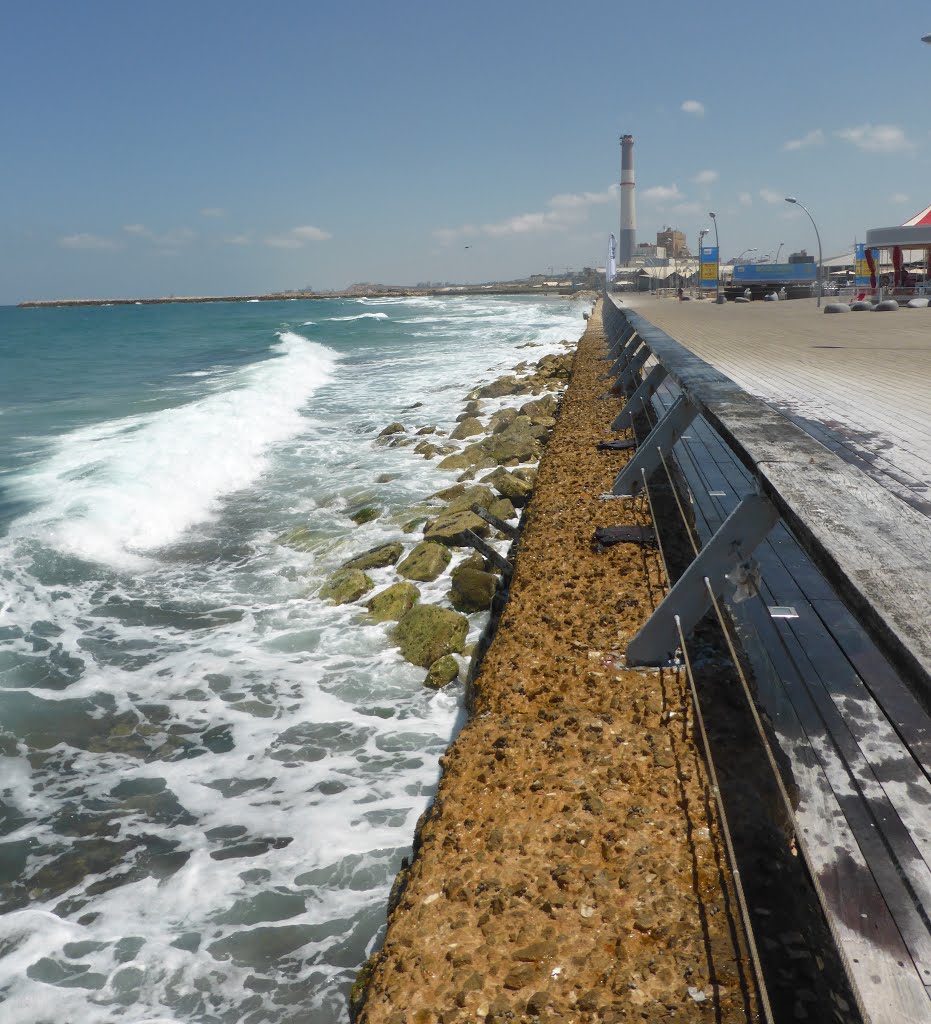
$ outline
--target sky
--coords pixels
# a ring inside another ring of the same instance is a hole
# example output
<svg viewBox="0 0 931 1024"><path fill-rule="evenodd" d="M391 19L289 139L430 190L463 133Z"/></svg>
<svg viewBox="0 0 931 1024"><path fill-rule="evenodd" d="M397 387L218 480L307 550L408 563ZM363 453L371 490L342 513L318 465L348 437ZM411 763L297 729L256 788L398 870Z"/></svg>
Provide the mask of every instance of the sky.
<svg viewBox="0 0 931 1024"><path fill-rule="evenodd" d="M0 65L0 183L0 305L35 299L241 294L310 287L321 292L357 283L481 282L605 265L609 233L619 229L620 134L635 136L638 241L651 241L666 224L684 231L691 246L716 211L722 258L818 250L812 222L783 198L796 195L819 225L825 258L848 250L869 228L899 224L931 202L929 97L931 9L916 0L902 0L892 8L854 0L843 5L789 0L773 5L529 0L351 2L204 0L140 4L102 0L10 0L4 7L4 58Z"/></svg>

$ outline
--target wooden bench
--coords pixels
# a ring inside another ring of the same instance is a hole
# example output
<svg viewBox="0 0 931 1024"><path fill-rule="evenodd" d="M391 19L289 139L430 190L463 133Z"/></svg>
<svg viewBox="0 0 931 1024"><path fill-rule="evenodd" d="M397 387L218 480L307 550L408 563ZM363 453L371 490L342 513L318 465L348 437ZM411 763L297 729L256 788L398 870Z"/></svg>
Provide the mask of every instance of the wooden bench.
<svg viewBox="0 0 931 1024"><path fill-rule="evenodd" d="M930 694L928 666L931 593L931 523L764 403L752 397L635 312L605 307L608 339L629 322L652 351L652 360L660 360L669 373L651 401L657 416L662 416L683 393L702 410L672 450L691 496L697 533L706 544L744 495L762 488L783 518L754 553L762 578L761 597L728 606L756 676L759 695L789 765L798 801L794 811L798 839L866 1019L879 1023L931 1021L931 719L915 693ZM770 607L791 607L796 618L773 618Z"/></svg>

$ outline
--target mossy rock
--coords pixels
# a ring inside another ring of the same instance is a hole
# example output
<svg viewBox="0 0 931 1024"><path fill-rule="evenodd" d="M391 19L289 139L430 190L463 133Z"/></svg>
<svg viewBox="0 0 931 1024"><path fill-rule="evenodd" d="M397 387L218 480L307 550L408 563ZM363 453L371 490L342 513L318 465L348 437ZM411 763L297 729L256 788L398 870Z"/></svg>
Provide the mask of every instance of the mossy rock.
<svg viewBox="0 0 931 1024"><path fill-rule="evenodd" d="M511 375L505 375L486 385L478 388L470 393L470 398L480 399L485 398L496 398L509 395L524 393L526 387L524 379Z"/></svg>
<svg viewBox="0 0 931 1024"><path fill-rule="evenodd" d="M320 589L318 596L322 599L327 599L336 604L346 604L357 600L374 587L373 581L360 569L343 567L332 574Z"/></svg>
<svg viewBox="0 0 931 1024"><path fill-rule="evenodd" d="M417 604L404 615L395 628L393 636L405 660L426 669L436 661L448 654L458 653L462 651L469 626L468 620L464 615L430 604Z"/></svg>
<svg viewBox="0 0 931 1024"><path fill-rule="evenodd" d="M484 557L479 552L474 551L454 568L450 575L453 580L461 572L468 569L482 571L486 571L486 562Z"/></svg>
<svg viewBox="0 0 931 1024"><path fill-rule="evenodd" d="M439 577L446 568L452 558L448 548L442 544L430 541L421 541L410 553L406 558L397 565L397 572L407 579L423 582L429 582Z"/></svg>
<svg viewBox="0 0 931 1024"><path fill-rule="evenodd" d="M546 417L550 418L554 417L557 406L557 401L553 395L549 394L537 399L531 400L520 407L519 412L520 414L531 418L531 420L542 417Z"/></svg>
<svg viewBox="0 0 931 1024"><path fill-rule="evenodd" d="M420 593L417 587L413 583L405 582L398 582L375 595L365 604L372 620L376 622L391 621L398 621L419 601Z"/></svg>
<svg viewBox="0 0 931 1024"><path fill-rule="evenodd" d="M357 525L362 525L375 520L380 516L382 510L376 506L364 506L354 510L350 510L348 514L350 519Z"/></svg>
<svg viewBox="0 0 931 1024"><path fill-rule="evenodd" d="M402 543L396 541L377 546L344 562L342 568L365 570L371 569L382 568L395 564L401 556L404 549Z"/></svg>
<svg viewBox="0 0 931 1024"><path fill-rule="evenodd" d="M511 470L511 475L517 478L530 483L532 487L535 484L538 472L537 467L519 467Z"/></svg>
<svg viewBox="0 0 931 1024"><path fill-rule="evenodd" d="M452 547L465 546L469 541L467 533L471 532L485 538L489 532L489 525L476 514L469 511L457 511L450 513L443 513L425 527L424 532L424 539L434 541Z"/></svg>
<svg viewBox="0 0 931 1024"><path fill-rule="evenodd" d="M464 486L459 494L449 500L447 508L443 514L452 513L471 510L472 506L477 505L482 508L489 510L497 497L491 488L485 485Z"/></svg>
<svg viewBox="0 0 931 1024"><path fill-rule="evenodd" d="M507 407L497 411L491 416L488 424L490 432L497 433L506 428L515 420L518 415L518 409L511 407Z"/></svg>
<svg viewBox="0 0 931 1024"><path fill-rule="evenodd" d="M277 538L277 543L297 551L311 551L324 539L322 535L313 531L309 527L301 526L285 533Z"/></svg>
<svg viewBox="0 0 931 1024"><path fill-rule="evenodd" d="M429 520L429 516L419 516L404 523L401 528L405 534L410 534L419 531Z"/></svg>
<svg viewBox="0 0 931 1024"><path fill-rule="evenodd" d="M459 676L459 663L453 655L445 655L431 665L424 680L424 686L431 689L438 690L453 682Z"/></svg>
<svg viewBox="0 0 931 1024"><path fill-rule="evenodd" d="M476 417L467 417L461 421L449 436L453 439L460 440L473 436L484 433L485 429L480 419Z"/></svg>
<svg viewBox="0 0 931 1024"><path fill-rule="evenodd" d="M483 478L483 482L492 486L503 498L508 499L514 506L523 506L529 499L533 491L532 483L522 478L515 473L511 473L502 467L499 467L491 474Z"/></svg>
<svg viewBox="0 0 931 1024"><path fill-rule="evenodd" d="M440 449L433 443L423 441L416 445L414 451L422 456L424 459L429 460L433 458L439 453Z"/></svg>
<svg viewBox="0 0 931 1024"><path fill-rule="evenodd" d="M466 446L462 451L449 454L438 464L438 469L457 471L471 469L492 468L496 463L481 446L482 441Z"/></svg>
<svg viewBox="0 0 931 1024"><path fill-rule="evenodd" d="M499 519L504 520L508 520L516 517L516 511L513 503L509 500L505 498L499 498L491 503L487 511Z"/></svg>
<svg viewBox="0 0 931 1024"><path fill-rule="evenodd" d="M396 421L388 425L380 432L379 437L389 437L396 434L405 433L407 428L400 422Z"/></svg>
<svg viewBox="0 0 931 1024"><path fill-rule="evenodd" d="M497 588L498 579L493 573L469 568L464 568L452 577L452 588L449 595L453 607L462 612L473 612L486 610L490 607Z"/></svg>

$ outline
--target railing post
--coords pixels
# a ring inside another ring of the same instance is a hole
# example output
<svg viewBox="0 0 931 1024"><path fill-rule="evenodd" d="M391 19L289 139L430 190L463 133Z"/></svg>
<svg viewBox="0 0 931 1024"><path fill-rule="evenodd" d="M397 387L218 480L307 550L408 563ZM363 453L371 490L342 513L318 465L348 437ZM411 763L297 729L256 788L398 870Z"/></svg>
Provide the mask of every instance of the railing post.
<svg viewBox="0 0 931 1024"><path fill-rule="evenodd" d="M616 496L632 496L637 493L644 479L648 478L662 463L662 456L668 452L688 427L697 414L697 410L684 396L680 396L659 421L615 480L611 492Z"/></svg>
<svg viewBox="0 0 931 1024"><path fill-rule="evenodd" d="M754 550L765 538L779 518L776 508L765 496L751 493L745 497L711 538L628 645L626 660L629 665L654 666L667 664L672 658L679 644L676 622L678 617L684 634L688 634L711 608L709 587L717 598L737 586L728 576L735 568L748 561Z"/></svg>
<svg viewBox="0 0 931 1024"><path fill-rule="evenodd" d="M634 416L644 408L661 383L667 377L668 372L662 364L657 363L626 402L624 407L612 423L610 428L615 432L632 426Z"/></svg>

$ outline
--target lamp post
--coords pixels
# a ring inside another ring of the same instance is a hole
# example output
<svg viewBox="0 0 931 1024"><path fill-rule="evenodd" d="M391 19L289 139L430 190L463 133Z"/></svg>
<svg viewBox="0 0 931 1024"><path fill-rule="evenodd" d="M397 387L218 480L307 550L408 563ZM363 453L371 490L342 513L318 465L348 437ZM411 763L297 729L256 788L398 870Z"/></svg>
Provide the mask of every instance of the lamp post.
<svg viewBox="0 0 931 1024"><path fill-rule="evenodd" d="M752 247L746 249L741 252L734 262L736 266L745 254L749 252L753 252L757 251L757 247Z"/></svg>
<svg viewBox="0 0 931 1024"><path fill-rule="evenodd" d="M779 260L779 256L781 252L781 248L782 248L785 242L780 242L776 252L776 256L773 262L778 264Z"/></svg>
<svg viewBox="0 0 931 1024"><path fill-rule="evenodd" d="M931 44L931 33L928 34L923 36L922 37L922 42L926 43L927 44Z"/></svg>
<svg viewBox="0 0 931 1024"><path fill-rule="evenodd" d="M718 230L716 216L714 212L709 212L709 215L713 221L716 241L717 257L716 295L716 302L721 304L722 298L720 287L721 270L720 255L720 247Z"/></svg>
<svg viewBox="0 0 931 1024"><path fill-rule="evenodd" d="M819 308L821 304L822 282L822 265L823 265L821 241L817 226L812 216L806 207L794 197L785 197L786 202L799 206L806 212L815 230L819 250L818 273L818 284L817 305Z"/></svg>

